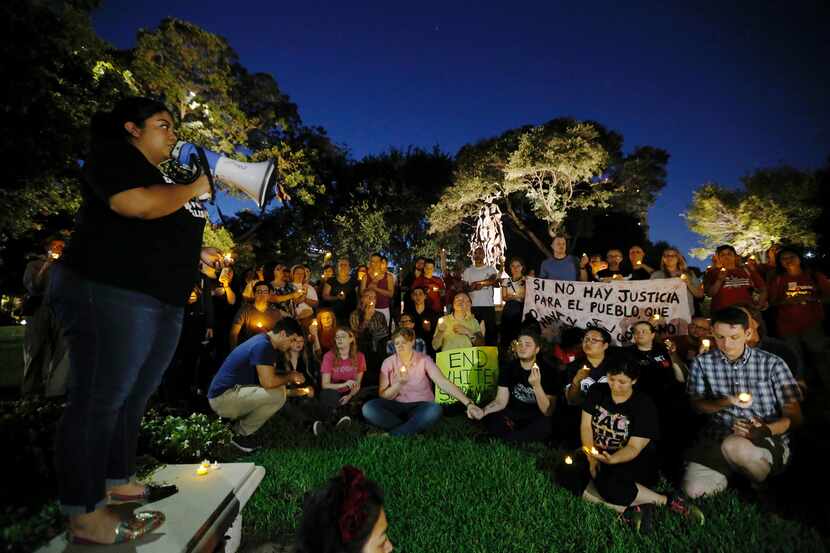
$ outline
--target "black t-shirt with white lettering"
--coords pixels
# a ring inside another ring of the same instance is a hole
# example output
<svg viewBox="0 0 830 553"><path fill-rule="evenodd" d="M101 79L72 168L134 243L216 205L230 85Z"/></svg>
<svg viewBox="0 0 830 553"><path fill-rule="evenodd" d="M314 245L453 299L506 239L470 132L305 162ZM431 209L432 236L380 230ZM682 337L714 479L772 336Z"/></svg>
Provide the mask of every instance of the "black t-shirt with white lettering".
<svg viewBox="0 0 830 553"><path fill-rule="evenodd" d="M615 403L612 398L610 386L606 383L596 383L590 389L581 409L591 416L594 443L598 449L613 453L626 446L631 437L648 438L650 442L638 457L651 454L655 448L655 442L659 436L659 427L656 407L648 395L635 389L629 399L621 403Z"/></svg>
<svg viewBox="0 0 830 553"><path fill-rule="evenodd" d="M91 156L84 166L81 192L83 201L77 216L75 231L61 262L89 280L147 294L173 306L184 306L197 278L202 235L207 215L200 202L193 200L172 214L157 219L147 220L121 216L110 208L109 199L116 194L130 189L167 184L159 169L150 163L138 149L125 142Z"/></svg>
<svg viewBox="0 0 830 553"><path fill-rule="evenodd" d="M513 360L499 369L498 386L508 388L509 396L508 407L515 418L519 420L531 419L544 414L538 408L535 391L528 381L531 371L523 368L519 360ZM547 395L556 397L560 388L558 372L554 367L540 359L536 359L540 370L542 388Z"/></svg>

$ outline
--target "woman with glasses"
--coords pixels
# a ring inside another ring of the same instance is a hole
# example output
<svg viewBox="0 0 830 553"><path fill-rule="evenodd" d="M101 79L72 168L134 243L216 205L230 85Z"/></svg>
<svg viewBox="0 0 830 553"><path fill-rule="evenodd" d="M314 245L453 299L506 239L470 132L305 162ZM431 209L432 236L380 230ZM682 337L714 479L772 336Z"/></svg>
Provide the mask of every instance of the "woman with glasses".
<svg viewBox="0 0 830 553"><path fill-rule="evenodd" d="M611 335L603 328L591 328L585 331L582 342L582 347L585 357L572 362L566 367L567 383L565 389L565 395L569 405L580 405L584 399L592 385L599 382L603 383L607 381L607 355L611 340Z"/></svg>
<svg viewBox="0 0 830 553"><path fill-rule="evenodd" d="M697 311L695 302L701 300L704 295L703 287L695 273L688 269L685 259L676 248L668 248L663 251L660 269L651 274L651 279L679 278L683 280L686 284L689 306L693 313Z"/></svg>

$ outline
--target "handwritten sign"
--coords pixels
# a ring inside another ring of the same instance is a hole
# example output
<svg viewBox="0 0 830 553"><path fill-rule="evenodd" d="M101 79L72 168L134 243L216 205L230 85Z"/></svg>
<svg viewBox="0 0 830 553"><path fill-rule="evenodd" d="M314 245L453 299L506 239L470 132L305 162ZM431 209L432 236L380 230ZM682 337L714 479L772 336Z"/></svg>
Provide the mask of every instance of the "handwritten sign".
<svg viewBox="0 0 830 553"><path fill-rule="evenodd" d="M496 393L498 376L498 347L474 347L448 350L437 353L436 364L448 380L457 386L475 403L487 402L493 399ZM436 386L435 391L436 403L447 404L457 402L454 398Z"/></svg>
<svg viewBox="0 0 830 553"><path fill-rule="evenodd" d="M603 328L610 333L616 344L630 344L634 324L645 319L667 336L686 334L691 314L685 282L678 278L603 283L559 281L527 277L527 293L524 306L524 316L531 315L540 323L543 329L552 326L574 326L582 328Z"/></svg>

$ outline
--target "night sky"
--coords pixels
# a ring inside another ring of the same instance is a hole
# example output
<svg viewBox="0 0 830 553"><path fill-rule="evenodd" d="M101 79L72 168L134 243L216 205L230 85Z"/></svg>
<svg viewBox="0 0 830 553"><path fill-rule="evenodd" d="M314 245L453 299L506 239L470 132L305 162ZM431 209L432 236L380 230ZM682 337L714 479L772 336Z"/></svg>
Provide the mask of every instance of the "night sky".
<svg viewBox="0 0 830 553"><path fill-rule="evenodd" d="M250 72L270 72L299 108L304 123L323 126L336 143L347 146L355 159L394 147L437 145L453 155L460 146L524 124L537 124L562 115L595 120L623 134L626 152L643 143L669 150L669 183L649 214L651 240L665 239L687 251L697 244L679 214L688 207L693 189L708 181L737 186L740 177L755 169L784 163L808 170L822 166L830 154L830 105L827 101L830 60L830 10L825 2L749 3L710 3L700 6L632 6L621 2L557 5L553 2L318 2L119 1L107 0L92 16L97 33L120 49L134 46L137 28L154 28L166 15L185 19L226 38Z"/></svg>

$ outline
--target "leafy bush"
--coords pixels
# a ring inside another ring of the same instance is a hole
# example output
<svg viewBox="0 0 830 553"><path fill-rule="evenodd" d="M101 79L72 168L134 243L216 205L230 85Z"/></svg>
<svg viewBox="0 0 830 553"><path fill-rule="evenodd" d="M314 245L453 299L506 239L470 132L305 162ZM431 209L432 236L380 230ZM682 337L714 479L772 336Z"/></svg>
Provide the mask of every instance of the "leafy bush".
<svg viewBox="0 0 830 553"><path fill-rule="evenodd" d="M33 551L63 530L63 517L57 502L50 502L38 510L33 511L24 507L4 506L0 513L0 550L4 553Z"/></svg>
<svg viewBox="0 0 830 553"><path fill-rule="evenodd" d="M215 459L220 456L222 449L228 446L232 437L232 433L228 426L219 419L200 413L194 413L187 417L160 414L154 410L148 410L141 423L140 433L143 449L158 460L167 463L186 463L197 462L205 458Z"/></svg>

